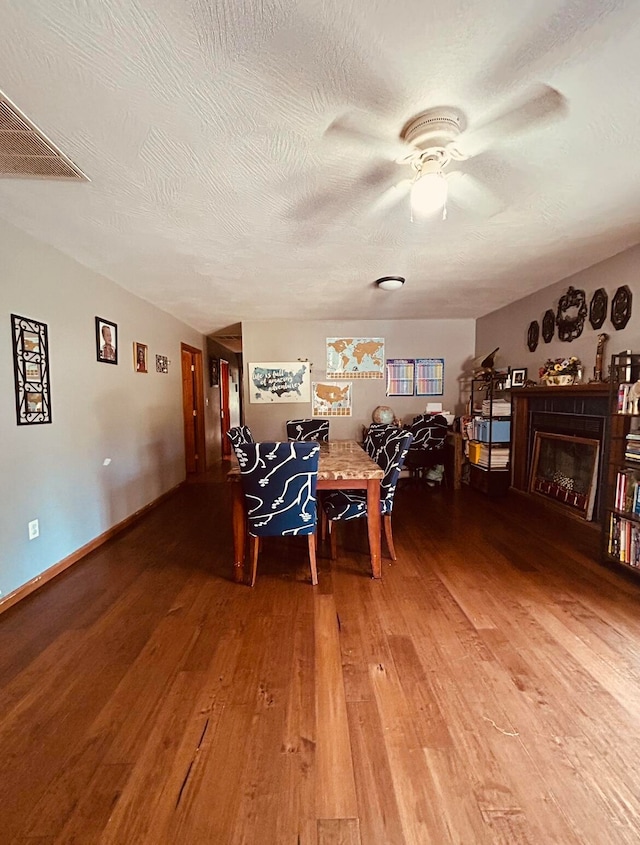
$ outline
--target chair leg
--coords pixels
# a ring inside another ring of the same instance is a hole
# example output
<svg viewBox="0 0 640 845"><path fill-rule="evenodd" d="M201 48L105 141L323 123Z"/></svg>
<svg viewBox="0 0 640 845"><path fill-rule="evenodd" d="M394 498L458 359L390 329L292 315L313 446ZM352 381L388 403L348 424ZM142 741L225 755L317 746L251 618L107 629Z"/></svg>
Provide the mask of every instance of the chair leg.
<svg viewBox="0 0 640 845"><path fill-rule="evenodd" d="M392 560L397 560L395 549L393 541L391 522L391 515L387 514L383 516L383 520L386 543Z"/></svg>
<svg viewBox="0 0 640 845"><path fill-rule="evenodd" d="M330 548L331 560L337 560L337 529L334 521L328 520L329 528Z"/></svg>
<svg viewBox="0 0 640 845"><path fill-rule="evenodd" d="M255 584L257 571L257 564L260 547L260 538L256 537L250 536L249 541L250 545L249 550L251 562L251 574L250 585L252 588Z"/></svg>
<svg viewBox="0 0 640 845"><path fill-rule="evenodd" d="M328 519L325 511L321 507L320 512L320 520L321 542L325 543L327 535L327 527Z"/></svg>
<svg viewBox="0 0 640 845"><path fill-rule="evenodd" d="M316 562L316 534L308 534L308 547L310 564L312 585L317 585L318 583L317 567Z"/></svg>

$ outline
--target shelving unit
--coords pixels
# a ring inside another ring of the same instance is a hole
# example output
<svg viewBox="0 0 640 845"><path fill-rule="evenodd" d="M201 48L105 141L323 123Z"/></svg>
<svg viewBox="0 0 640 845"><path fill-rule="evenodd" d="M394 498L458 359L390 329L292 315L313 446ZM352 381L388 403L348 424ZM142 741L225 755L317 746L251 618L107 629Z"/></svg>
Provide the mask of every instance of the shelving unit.
<svg viewBox="0 0 640 845"><path fill-rule="evenodd" d="M493 375L486 378L473 378L471 386L471 404L472 416L468 447L469 466L469 484L487 495L501 495L507 492L510 481L510 455L511 415L509 397L504 375Z"/></svg>
<svg viewBox="0 0 640 845"><path fill-rule="evenodd" d="M612 355L609 400L610 420L608 440L606 446L608 460L605 481L605 516L603 523L602 556L604 562L617 564L635 572L640 572L640 382L640 354L620 353Z"/></svg>

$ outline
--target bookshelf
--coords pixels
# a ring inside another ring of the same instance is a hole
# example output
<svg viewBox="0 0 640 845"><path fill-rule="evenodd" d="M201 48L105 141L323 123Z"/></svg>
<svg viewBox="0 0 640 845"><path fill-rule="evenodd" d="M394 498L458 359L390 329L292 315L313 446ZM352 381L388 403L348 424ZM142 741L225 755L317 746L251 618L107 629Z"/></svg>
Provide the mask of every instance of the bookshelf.
<svg viewBox="0 0 640 845"><path fill-rule="evenodd" d="M614 563L629 570L640 573L640 355L626 352L612 355L609 400L610 422L607 443L607 473L605 477L605 510L603 522L602 555L604 563Z"/></svg>
<svg viewBox="0 0 640 845"><path fill-rule="evenodd" d="M504 375L491 375L486 377L473 379L471 387L471 416L468 447L469 469L469 484L487 495L500 495L506 493L510 482L511 405Z"/></svg>

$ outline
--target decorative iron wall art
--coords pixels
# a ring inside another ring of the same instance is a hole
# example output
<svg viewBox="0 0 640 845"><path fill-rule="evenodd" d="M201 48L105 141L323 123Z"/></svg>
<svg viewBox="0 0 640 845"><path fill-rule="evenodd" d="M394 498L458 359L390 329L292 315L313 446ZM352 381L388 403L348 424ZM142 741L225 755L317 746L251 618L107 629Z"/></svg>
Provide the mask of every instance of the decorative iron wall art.
<svg viewBox="0 0 640 845"><path fill-rule="evenodd" d="M560 298L557 310L556 319L559 340L569 342L573 341L582 334L585 319L587 315L587 304L584 290L576 289L570 286L565 294Z"/></svg>
<svg viewBox="0 0 640 845"><path fill-rule="evenodd" d="M603 288L599 288L594 293L591 299L589 311L589 320L592 328L596 330L600 328L603 324L607 315L608 296L606 292Z"/></svg>
<svg viewBox="0 0 640 845"><path fill-rule="evenodd" d="M618 330L625 328L631 316L632 297L632 293L627 285L619 286L612 300L611 313L611 321L615 329Z"/></svg>
<svg viewBox="0 0 640 845"><path fill-rule="evenodd" d="M555 326L555 313L550 309L545 312L542 322L542 336L545 343L549 343L554 336Z"/></svg>
<svg viewBox="0 0 640 845"><path fill-rule="evenodd" d="M11 319L14 360L17 424L24 425L51 423L51 410L47 324L12 314Z"/></svg>
<svg viewBox="0 0 640 845"><path fill-rule="evenodd" d="M537 348L539 340L540 329L538 321L532 321L528 327L527 338L527 344L529 351L534 352Z"/></svg>

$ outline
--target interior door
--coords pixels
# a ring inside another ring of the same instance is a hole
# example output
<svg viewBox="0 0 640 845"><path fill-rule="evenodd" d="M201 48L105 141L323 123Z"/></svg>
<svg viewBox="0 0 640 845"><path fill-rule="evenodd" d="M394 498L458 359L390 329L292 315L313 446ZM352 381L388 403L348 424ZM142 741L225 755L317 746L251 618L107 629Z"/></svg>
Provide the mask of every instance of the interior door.
<svg viewBox="0 0 640 845"><path fill-rule="evenodd" d="M188 475L206 471L205 453L203 367L202 351L183 343L181 347L183 410L186 471Z"/></svg>
<svg viewBox="0 0 640 845"><path fill-rule="evenodd" d="M222 459L231 457L231 445L229 439L226 435L230 427L230 399L229 376L229 363L221 358L220 363L219 377L220 381L220 405L221 427Z"/></svg>

